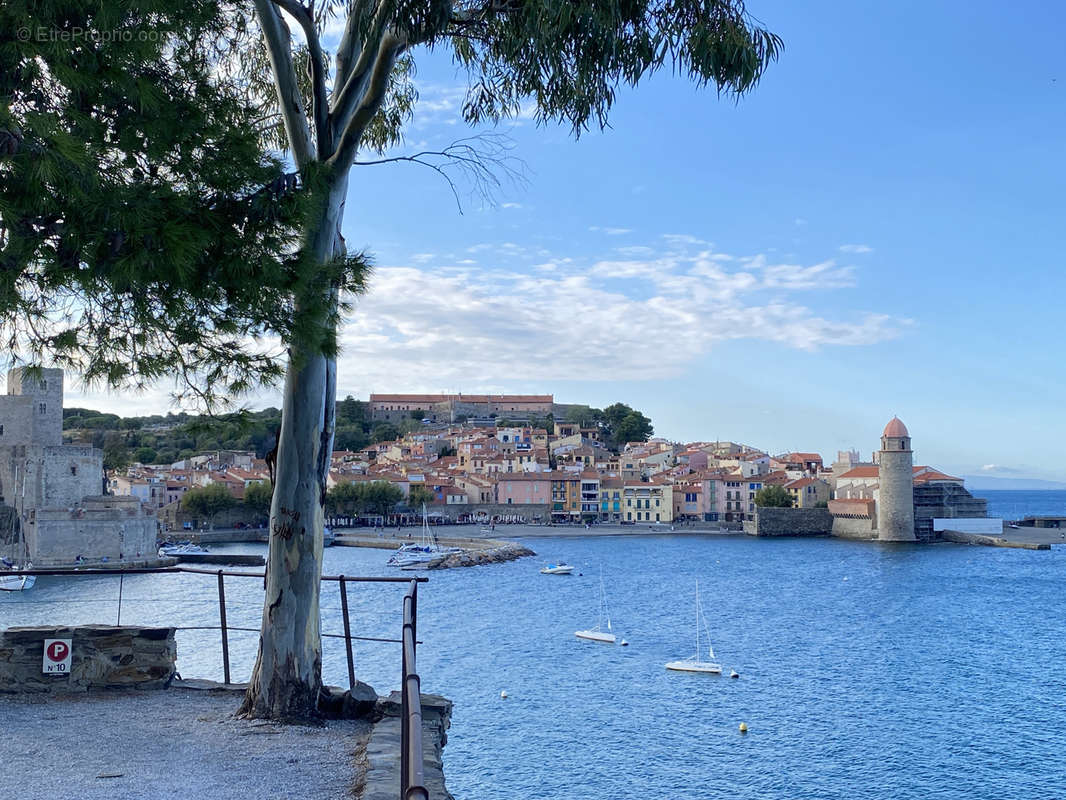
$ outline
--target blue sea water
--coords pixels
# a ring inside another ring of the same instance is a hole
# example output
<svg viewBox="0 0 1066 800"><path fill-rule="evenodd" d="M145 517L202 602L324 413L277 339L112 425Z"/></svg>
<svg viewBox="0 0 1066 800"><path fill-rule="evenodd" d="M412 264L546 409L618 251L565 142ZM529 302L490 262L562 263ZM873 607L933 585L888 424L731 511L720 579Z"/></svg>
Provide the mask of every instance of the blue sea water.
<svg viewBox="0 0 1066 800"><path fill-rule="evenodd" d="M627 798L1053 798L1066 796L1066 703L1066 623L1061 612L1066 547L1032 551L950 545L896 547L825 539L764 539L679 535L528 539L540 557L499 565L435 572L420 589L419 665L424 691L440 692L456 703L444 759L449 788L461 800ZM38 622L115 622L118 578L41 578L32 591L0 597L0 626ZM128 576L123 581L122 621L134 623L218 624L213 576ZM396 637L402 586L365 584L348 590L356 634ZM714 648L726 671L736 668L741 679L667 672L662 665L694 651L694 587L698 578ZM360 641L355 651L357 675L382 692L398 687L399 645ZM191 631L179 634L179 668L185 676L221 677L218 633ZM261 611L261 580L229 578L226 585L230 625L257 628ZM383 551L333 547L324 555L328 574L386 574ZM572 632L596 623L601 571L615 631L632 644L626 648L578 640ZM234 677L247 675L255 658L256 635L231 633ZM326 639L323 668L327 682L345 684L345 658L338 639ZM325 632L341 633L336 587L327 584L322 596ZM575 563L581 576L542 576L537 569L546 560Z"/></svg>
<svg viewBox="0 0 1066 800"><path fill-rule="evenodd" d="M974 496L987 498L989 516L1011 519L1020 519L1026 515L1041 516L1066 516L1066 491L1051 491L987 490L972 490Z"/></svg>

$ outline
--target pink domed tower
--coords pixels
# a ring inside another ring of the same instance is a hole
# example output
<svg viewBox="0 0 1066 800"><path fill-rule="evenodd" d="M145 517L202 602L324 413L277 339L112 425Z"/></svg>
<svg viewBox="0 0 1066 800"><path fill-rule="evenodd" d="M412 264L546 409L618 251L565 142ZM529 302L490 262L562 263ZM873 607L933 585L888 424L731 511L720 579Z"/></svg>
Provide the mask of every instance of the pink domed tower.
<svg viewBox="0 0 1066 800"><path fill-rule="evenodd" d="M879 497L877 505L878 541L916 542L914 518L913 483L913 454L909 432L901 420L895 417L885 427L881 441L879 480Z"/></svg>

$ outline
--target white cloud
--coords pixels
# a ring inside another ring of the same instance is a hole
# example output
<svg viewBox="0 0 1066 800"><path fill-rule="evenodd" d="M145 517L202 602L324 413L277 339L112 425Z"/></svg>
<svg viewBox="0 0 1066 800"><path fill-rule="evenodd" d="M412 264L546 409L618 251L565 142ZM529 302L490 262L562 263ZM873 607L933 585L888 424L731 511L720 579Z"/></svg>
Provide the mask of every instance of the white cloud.
<svg viewBox="0 0 1066 800"><path fill-rule="evenodd" d="M632 229L619 227L610 227L592 226L587 229L592 232L600 232L612 236L628 234L632 232Z"/></svg>
<svg viewBox="0 0 1066 800"><path fill-rule="evenodd" d="M641 380L674 377L713 347L734 339L761 339L808 352L831 346L862 346L894 338L910 321L867 312L828 317L787 298L790 294L855 285L852 271L829 260L812 265L770 264L764 256L749 257L741 269L731 269L711 252L690 249L583 262L572 259L549 259L526 271L476 270L460 274L424 267L378 267L369 294L358 301L354 315L342 332L339 374L358 375L367 389L385 387L428 391L442 385L506 385L516 378L548 384L580 375L583 380ZM498 253L508 244L492 246Z"/></svg>
<svg viewBox="0 0 1066 800"><path fill-rule="evenodd" d="M864 244L846 244L840 246L839 250L844 253L863 254L873 252L873 248Z"/></svg>
<svg viewBox="0 0 1066 800"><path fill-rule="evenodd" d="M505 202L500 205L500 208L505 209L522 209L523 207L522 203L512 202Z"/></svg>

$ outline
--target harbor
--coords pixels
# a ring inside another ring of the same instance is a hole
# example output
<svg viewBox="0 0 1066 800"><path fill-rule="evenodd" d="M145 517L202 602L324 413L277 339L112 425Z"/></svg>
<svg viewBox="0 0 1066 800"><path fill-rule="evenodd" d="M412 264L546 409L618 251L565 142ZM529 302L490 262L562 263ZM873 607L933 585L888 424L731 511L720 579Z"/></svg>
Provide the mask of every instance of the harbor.
<svg viewBox="0 0 1066 800"><path fill-rule="evenodd" d="M442 761L452 795L498 800L537 793L564 800L584 798L590 763L596 766L598 793L624 800L663 796L758 798L819 795L845 784L858 797L926 797L929 791L957 800L992 791L1007 793L1018 780L1049 797L1055 787L1043 768L1066 743L1055 731L1054 698L1065 688L1051 665L1066 657L1066 631L1045 612L1056 600L1054 587L1066 576L1066 547L1040 552L951 545L889 546L827 538L763 538L709 534L603 535L592 533L521 538L538 556L489 566L433 572L420 597L419 662L424 692L442 695L455 704ZM118 578L41 578L37 587L0 605L3 624L23 624L55 618L95 622L117 610ZM126 576L123 622L218 626L213 576L205 575L194 604L174 575ZM387 585L365 584L348 592L354 634L390 638L398 592ZM664 670L664 663L691 655L693 586L698 577L709 637L724 674L698 675ZM218 631L188 631L178 633L178 671L185 677L221 678ZM397 688L397 645L356 641L353 648L355 677L385 694ZM387 550L334 546L323 552L329 574L388 575ZM226 587L231 626L257 629L262 609L261 582L237 579ZM628 647L578 640L573 632L597 625L601 572L614 630ZM944 738L978 751L991 736L1001 744L994 764L965 765L936 749ZM232 679L247 675L254 661L256 634L230 633ZM347 685L347 664L342 642L325 638L323 676L330 685ZM332 584L322 592L323 633L342 633L340 597ZM916 773L899 773L867 746L871 739L893 740L892 756L923 765ZM571 576L542 575L544 564L565 562L577 568ZM1010 712L1020 692L1034 704L1022 719ZM262 554L264 544L231 544L216 549ZM957 679L922 678L950 668Z"/></svg>

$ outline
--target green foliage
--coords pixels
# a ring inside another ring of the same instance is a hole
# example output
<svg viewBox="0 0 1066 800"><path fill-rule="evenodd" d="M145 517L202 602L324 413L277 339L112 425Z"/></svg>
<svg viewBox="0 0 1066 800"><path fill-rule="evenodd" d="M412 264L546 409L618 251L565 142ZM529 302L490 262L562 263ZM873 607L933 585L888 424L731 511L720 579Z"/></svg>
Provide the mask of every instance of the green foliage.
<svg viewBox="0 0 1066 800"><path fill-rule="evenodd" d="M402 489L386 481L375 481L371 482L351 482L339 484L327 492L326 501L327 513L334 515L355 515L367 513L386 515L392 512L403 497Z"/></svg>
<svg viewBox="0 0 1066 800"><path fill-rule="evenodd" d="M817 508L828 508L828 502L826 501L819 501L812 507Z"/></svg>
<svg viewBox="0 0 1066 800"><path fill-rule="evenodd" d="M273 485L268 481L256 481L247 485L245 489L243 501L244 505L253 511L259 514L267 514L270 510L273 492Z"/></svg>
<svg viewBox="0 0 1066 800"><path fill-rule="evenodd" d="M118 470L127 466L130 462L130 456L124 440L119 434L108 434L103 440L101 447L103 454L103 465L106 470Z"/></svg>
<svg viewBox="0 0 1066 800"><path fill-rule="evenodd" d="M81 373L90 382L139 387L161 378L173 379L205 405L281 376L280 352L259 345L274 335L288 341L300 338L302 318L293 312L292 296L309 280L299 265L297 243L307 215L317 202L315 176L285 176L282 162L260 146L255 104L248 103L243 87L222 75L219 42L231 33L231 20L215 0L104 0L65 0L57 3L0 3L0 32L29 31L29 37L6 35L0 41L0 340L16 360L52 363ZM313 278L341 292L361 290L367 260L357 255L321 267ZM76 34L57 40L54 33Z"/></svg>
<svg viewBox="0 0 1066 800"><path fill-rule="evenodd" d="M400 436L400 432L396 426L387 422L378 422L373 425L370 431L370 442L375 443L395 440Z"/></svg>
<svg viewBox="0 0 1066 800"><path fill-rule="evenodd" d="M100 448L108 448L108 468L119 468L131 462L170 464L203 451L224 449L254 452L261 459L275 446L275 436L281 421L280 411L275 408L214 416L191 415L186 413L125 418L88 409L69 408L64 411L63 427L68 441L82 441ZM337 403L337 426L334 447L338 450L359 450L370 444L369 428L364 403L350 397ZM387 428L382 433L391 434Z"/></svg>
<svg viewBox="0 0 1066 800"><path fill-rule="evenodd" d="M150 447L139 447L134 454L134 460L139 463L144 464L156 464L157 452Z"/></svg>
<svg viewBox="0 0 1066 800"><path fill-rule="evenodd" d="M502 3L494 0L453 4L463 10L454 15L444 35L450 35L455 59L470 71L470 88L462 111L468 122L495 121L520 112L524 98L533 98L537 121L562 120L578 134L592 123L605 127L619 86L633 86L662 67L687 77L698 86L710 83L720 91L739 95L756 85L768 63L776 59L783 45L780 39L749 17L741 0L584 0L529 0Z"/></svg>
<svg viewBox="0 0 1066 800"><path fill-rule="evenodd" d="M182 497L181 506L183 510L198 517L204 517L213 522L214 518L221 512L234 507L238 501L230 493L224 485L217 483L213 483L206 486L189 489Z"/></svg>
<svg viewBox="0 0 1066 800"><path fill-rule="evenodd" d="M755 495L755 504L759 507L776 507L789 508L793 506L793 500L789 492L780 485L771 484L757 491Z"/></svg>
<svg viewBox="0 0 1066 800"><path fill-rule="evenodd" d="M424 411L417 409L409 411L409 418L416 421L421 422L425 415Z"/></svg>
<svg viewBox="0 0 1066 800"><path fill-rule="evenodd" d="M420 509L424 503L427 505L433 502L436 498L435 494L429 489L422 485L415 484L410 487L407 503L412 509Z"/></svg>

